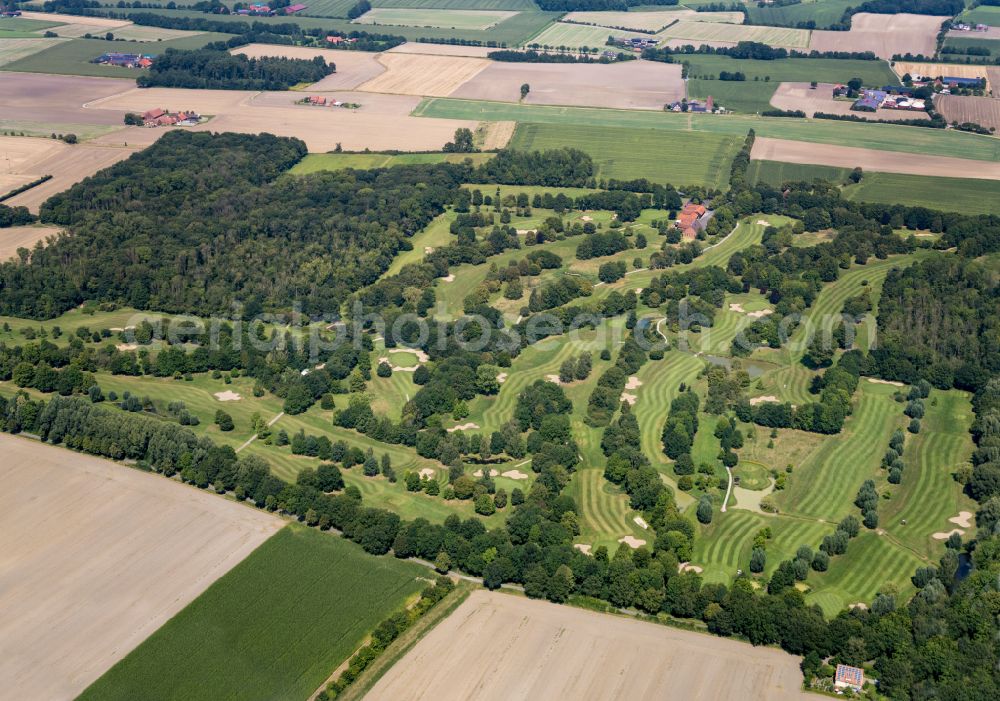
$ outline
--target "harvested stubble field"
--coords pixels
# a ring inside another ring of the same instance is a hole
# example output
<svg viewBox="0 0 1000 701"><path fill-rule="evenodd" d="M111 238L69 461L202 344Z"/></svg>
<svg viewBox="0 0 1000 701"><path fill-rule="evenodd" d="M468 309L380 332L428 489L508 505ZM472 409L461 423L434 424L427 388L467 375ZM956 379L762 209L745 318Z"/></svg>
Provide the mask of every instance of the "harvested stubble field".
<svg viewBox="0 0 1000 701"><path fill-rule="evenodd" d="M0 434L0 473L9 492L19 496L3 510L0 543L5 562L0 577L0 604L5 612L18 612L0 622L0 675L5 681L3 694L10 699L71 699L278 530L284 522L272 516L164 478L27 439Z"/></svg>
<svg viewBox="0 0 1000 701"><path fill-rule="evenodd" d="M353 20L355 24L447 28L483 31L511 18L518 13L514 11L454 9L445 10L433 9L376 8Z"/></svg>
<svg viewBox="0 0 1000 701"><path fill-rule="evenodd" d="M728 699L765 698L776 701L805 698L797 658L775 650L624 618L496 593L476 591L454 612L428 634L373 687L366 697L374 701L393 699L478 700L521 698L595 700L613 698L695 698Z"/></svg>
<svg viewBox="0 0 1000 701"><path fill-rule="evenodd" d="M433 9L462 9L485 10L535 10L537 6L532 0L373 0L372 5L377 8L410 8Z"/></svg>
<svg viewBox="0 0 1000 701"><path fill-rule="evenodd" d="M396 94L432 96L448 96L459 87L480 73L490 65L489 60L465 57L421 55L383 54L378 57L378 61L386 68L386 72L360 86L361 91Z"/></svg>
<svg viewBox="0 0 1000 701"><path fill-rule="evenodd" d="M753 26L747 25L682 20L656 35L662 39L680 39L691 42L712 41L734 42L747 41L754 41L778 47L804 48L809 45L810 31L790 28Z"/></svg>
<svg viewBox="0 0 1000 701"><path fill-rule="evenodd" d="M584 11L570 12L563 18L564 22L610 28L622 28L629 30L655 33L670 24L680 19L697 13L676 8L659 11L620 12L616 11Z"/></svg>
<svg viewBox="0 0 1000 701"><path fill-rule="evenodd" d="M880 109L874 113L852 111L852 101L834 99L832 96L833 84L821 83L814 89L807 82L783 82L778 86L770 100L770 104L776 108L788 110L800 110L810 117L817 112L845 115L852 115L863 118L890 121L922 119L930 119L924 110L914 110Z"/></svg>
<svg viewBox="0 0 1000 701"><path fill-rule="evenodd" d="M133 88L135 82L117 79L72 76L44 75L29 73L0 72L0 92L3 96L0 106L0 121L28 122L39 123L39 115L44 116L45 121L55 124L87 124L120 127L122 123L121 115L85 109L84 105L92 101L118 94ZM51 129L63 133L69 130Z"/></svg>
<svg viewBox="0 0 1000 701"><path fill-rule="evenodd" d="M29 11L22 11L21 18L42 21L49 23L56 23L62 25L71 24L90 25L95 33L100 32L105 33L115 28L131 24L131 21L95 16L85 16Z"/></svg>
<svg viewBox="0 0 1000 701"><path fill-rule="evenodd" d="M849 32L819 30L813 31L808 46L810 50L827 51L873 52L879 57L888 59L897 54L921 54L932 57L936 51L936 38L942 23L947 17L907 14L888 15L884 14L858 13L851 17L851 28Z"/></svg>
<svg viewBox="0 0 1000 701"><path fill-rule="evenodd" d="M825 145L771 138L761 137L755 141L752 151L752 159L778 161L802 164L814 164L846 168L862 167L866 171L932 176L970 177L975 179L1000 180L1000 163L973 162L967 159L905 153L895 153L890 156L879 150L846 146Z"/></svg>
<svg viewBox="0 0 1000 701"><path fill-rule="evenodd" d="M424 586L428 569L390 557L375 558L364 553L360 547L331 534L293 524L281 530L80 695L80 701L132 701L136 699L182 699L186 701L255 701L308 698L340 664L358 648L376 625L399 609Z"/></svg>
<svg viewBox="0 0 1000 701"><path fill-rule="evenodd" d="M492 63L483 71L451 93L451 97L517 102L520 97L520 85L528 83L531 89L523 102L534 104L609 107L613 108L662 110L664 104L684 97L685 87L680 65L641 61L604 65L582 64L542 64Z"/></svg>
<svg viewBox="0 0 1000 701"><path fill-rule="evenodd" d="M1000 99L985 97L957 96L953 95L940 95L935 98L935 106L941 115L950 122L956 122L961 123L970 122L1000 130Z"/></svg>
<svg viewBox="0 0 1000 701"><path fill-rule="evenodd" d="M38 226L19 226L0 229L0 263L16 255L19 248L33 249L36 243L43 241L48 237L57 235L62 230L58 227Z"/></svg>
<svg viewBox="0 0 1000 701"><path fill-rule="evenodd" d="M461 56L479 58L486 58L489 53L497 50L495 47L424 43L409 41L385 51L385 53L396 53L446 56Z"/></svg>
<svg viewBox="0 0 1000 701"><path fill-rule="evenodd" d="M197 36L200 32L130 24L111 30L115 38L131 41L152 42L171 40Z"/></svg>
<svg viewBox="0 0 1000 701"><path fill-rule="evenodd" d="M333 151L338 143L346 150L378 150L427 151L440 150L458 127L476 129L477 121L436 119L428 121L411 117L410 112L419 104L419 98L401 95L347 92L338 94L340 100L362 104L360 109L313 107L294 103L309 94L295 91L257 93L240 91L152 88L143 90L135 89L92 104L91 109L122 114L127 111L143 111L155 106L190 109L214 116L209 122L190 129L197 131L256 133L265 131L281 136L292 136L302 139L313 153ZM166 133L166 129L133 128L122 133L139 138Z"/></svg>
<svg viewBox="0 0 1000 701"><path fill-rule="evenodd" d="M327 63L335 65L336 72L311 85L310 90L322 91L351 90L383 73L386 69L371 52L338 50L293 46L286 46L267 44L250 44L231 50L235 54L243 54L251 58L270 57L278 57L310 60L318 56L322 57Z"/></svg>

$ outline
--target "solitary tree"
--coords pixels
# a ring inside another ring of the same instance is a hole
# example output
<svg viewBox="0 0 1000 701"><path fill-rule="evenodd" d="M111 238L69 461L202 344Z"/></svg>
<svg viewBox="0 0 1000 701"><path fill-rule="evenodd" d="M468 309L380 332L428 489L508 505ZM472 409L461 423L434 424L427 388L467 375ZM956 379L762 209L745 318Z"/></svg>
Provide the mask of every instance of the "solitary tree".
<svg viewBox="0 0 1000 701"><path fill-rule="evenodd" d="M523 83L520 88L520 95L522 100L527 96L530 91L530 87L528 83Z"/></svg>

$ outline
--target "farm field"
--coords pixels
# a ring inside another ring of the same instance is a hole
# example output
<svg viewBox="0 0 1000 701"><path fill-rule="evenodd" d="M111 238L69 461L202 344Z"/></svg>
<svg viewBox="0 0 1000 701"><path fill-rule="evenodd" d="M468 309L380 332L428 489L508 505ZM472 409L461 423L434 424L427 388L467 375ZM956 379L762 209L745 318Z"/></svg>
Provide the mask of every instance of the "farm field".
<svg viewBox="0 0 1000 701"><path fill-rule="evenodd" d="M582 149L591 155L598 166L598 177L623 179L648 178L653 181L680 184L699 184L717 188L725 187L729 173L729 165L741 146L741 142L731 137L703 133L669 134L646 130L583 126L577 127L527 123L518 126L511 144L512 149L548 149L560 146L569 146Z"/></svg>
<svg viewBox="0 0 1000 701"><path fill-rule="evenodd" d="M537 6L532 0L372 0L372 6L378 8L410 8L433 9L461 9L484 10L535 10Z"/></svg>
<svg viewBox="0 0 1000 701"><path fill-rule="evenodd" d="M680 65L642 61L602 65L580 64L531 64L492 62L482 71L450 93L454 98L492 100L516 102L520 99L520 86L525 83L530 84L530 91L523 101L530 104L590 106L611 108L662 110L664 105L684 97L685 88Z"/></svg>
<svg viewBox="0 0 1000 701"><path fill-rule="evenodd" d="M63 230L57 227L41 225L32 225L28 226L19 226L0 229L0 263L16 255L19 248L33 249L36 243L44 241L47 237L59 234Z"/></svg>
<svg viewBox="0 0 1000 701"><path fill-rule="evenodd" d="M961 37L950 32L944 43L944 47L953 48L964 51L970 48L983 49L990 51L990 56L996 56L1000 51L1000 37L995 33L987 36L990 38L984 38L984 35L979 33L967 33L963 32ZM994 28L994 32L998 31Z"/></svg>
<svg viewBox="0 0 1000 701"><path fill-rule="evenodd" d="M323 17L338 18L346 18L348 11L357 3L353 0L316 0L310 3L306 9L297 13L297 16Z"/></svg>
<svg viewBox="0 0 1000 701"><path fill-rule="evenodd" d="M967 10L958 17L963 22L974 24L979 23L990 25L991 27L1000 25L1000 7L983 5L978 6Z"/></svg>
<svg viewBox="0 0 1000 701"><path fill-rule="evenodd" d="M333 535L293 524L281 530L84 692L80 701L146 698L180 698L192 700L306 698L361 644L369 632L425 586L426 568L389 557L375 558L364 553L360 547Z"/></svg>
<svg viewBox="0 0 1000 701"><path fill-rule="evenodd" d="M386 68L386 72L361 85L359 90L371 92L431 96L447 96L480 73L490 65L488 60L465 57L391 54L387 53L379 56L378 61Z"/></svg>
<svg viewBox="0 0 1000 701"><path fill-rule="evenodd" d="M606 698L677 695L695 698L743 698L762 693L776 701L805 698L796 658L778 651L673 628L497 593L475 591L460 607L419 642L376 683L366 697L375 701L406 698L476 698L485 701L514 698L573 698L587 701Z"/></svg>
<svg viewBox="0 0 1000 701"><path fill-rule="evenodd" d="M638 32L562 22L555 22L539 33L528 38L522 43L529 47L541 47L577 49L585 48L598 49L605 46L608 37L623 38L649 35Z"/></svg>
<svg viewBox="0 0 1000 701"><path fill-rule="evenodd" d="M4 457L0 469L10 493L19 495L4 511L0 536L5 560L1 601L5 610L21 612L15 617L7 617L0 633L0 673L6 681L4 693L13 698L73 698L284 525L280 519L164 478L25 438L0 434Z"/></svg>
<svg viewBox="0 0 1000 701"><path fill-rule="evenodd" d="M112 47L105 40L91 39L73 39L69 41L56 41L48 48L2 66L2 70L35 73L46 73L79 76L89 76L119 78L133 78L144 73L144 69L131 69L90 63L93 59L112 48L116 51L155 54L163 52L168 48L187 49L196 49L214 41L223 41L231 37L227 34L201 33L181 38L157 42L115 42Z"/></svg>
<svg viewBox="0 0 1000 701"><path fill-rule="evenodd" d="M699 42L725 42L734 44L743 41L755 41L777 47L796 48L805 48L809 45L810 33L806 30L776 27L762 27L739 24L700 22L681 20L657 34L657 38L682 40L698 45Z"/></svg>
<svg viewBox="0 0 1000 701"><path fill-rule="evenodd" d="M850 143L856 147L902 153L917 153L983 161L1000 161L1000 139L949 130L922 129L902 126L783 118L779 119L734 115L721 118L717 115L661 114L648 111L561 107L439 98L422 101L414 112L415 116L426 117L496 121L500 120L565 125L609 126L653 129L678 132L701 132L732 135L742 140L751 127L761 137L835 145Z"/></svg>
<svg viewBox="0 0 1000 701"><path fill-rule="evenodd" d="M357 24L447 28L484 31L513 17L517 12L494 10L467 10L451 9L447 10L429 9L375 8L352 21Z"/></svg>
<svg viewBox="0 0 1000 701"><path fill-rule="evenodd" d="M858 13L851 16L851 28L849 32L817 30L812 32L808 46L809 50L826 51L844 51L859 52L870 51L884 59L891 59L893 55L909 53L933 56L936 51L936 38L942 23L947 17L907 14L884 14Z"/></svg>
<svg viewBox="0 0 1000 701"><path fill-rule="evenodd" d="M854 6L853 0L813 0L785 6L778 6L770 5L760 6L756 3L747 3L746 7L752 24L795 27L805 22L815 22L815 27L821 29L840 24L841 19L846 9Z"/></svg>
<svg viewBox="0 0 1000 701"><path fill-rule="evenodd" d="M383 154L377 153L331 153L327 154L309 154L289 171L292 175L302 175L320 171L339 170L349 168L364 169L388 167L418 163L436 163L441 162L460 163L469 158L475 163L481 163L491 158L492 154L475 153L469 154L443 153Z"/></svg>
<svg viewBox="0 0 1000 701"><path fill-rule="evenodd" d="M1000 180L1000 164L973 163L968 160L943 156L920 156L916 154L896 154L889 159L880 151L850 146L824 146L764 137L755 141L752 152L753 159L824 165L845 168L861 167L865 170L928 176L942 175L958 177L969 174L975 179Z"/></svg>
<svg viewBox="0 0 1000 701"><path fill-rule="evenodd" d="M320 55L327 63L336 65L336 71L309 87L310 91L353 90L363 83L385 72L387 68L378 61L376 55L370 52L340 50L268 44L251 44L234 49L230 53L246 55L251 58L268 57L278 57L300 59L312 59Z"/></svg>
<svg viewBox="0 0 1000 701"><path fill-rule="evenodd" d="M129 41L146 42L158 42L198 36L204 34L204 32L180 30L132 24L128 24L111 30L115 38ZM60 29L55 29L56 33L60 33Z"/></svg>
<svg viewBox="0 0 1000 701"><path fill-rule="evenodd" d="M563 22L597 26L607 28L620 28L626 30L649 32L655 33L684 16L697 14L677 7L666 7L661 11L646 11L630 12L608 11L579 11L571 12L563 17Z"/></svg>
<svg viewBox="0 0 1000 701"><path fill-rule="evenodd" d="M0 44L0 70L12 63L15 63L32 55L48 49L66 40L54 38L43 38L36 36L28 38L0 35L0 39L4 40Z"/></svg>
<svg viewBox="0 0 1000 701"><path fill-rule="evenodd" d="M971 122L976 123L988 128L1000 129L1000 99L988 97L964 97L952 95L942 95L935 98L935 107L949 123L956 122L960 123Z"/></svg>
<svg viewBox="0 0 1000 701"><path fill-rule="evenodd" d="M974 179L907 175L887 173L868 172L860 183L847 185L843 191L846 199L869 202L898 203L913 206L923 206L948 212L957 207L968 213L981 214L1000 214L1000 185L991 181ZM752 160L750 168L750 178L752 182L764 181L776 186L785 182L821 178L840 183L846 179L851 169L761 160Z"/></svg>

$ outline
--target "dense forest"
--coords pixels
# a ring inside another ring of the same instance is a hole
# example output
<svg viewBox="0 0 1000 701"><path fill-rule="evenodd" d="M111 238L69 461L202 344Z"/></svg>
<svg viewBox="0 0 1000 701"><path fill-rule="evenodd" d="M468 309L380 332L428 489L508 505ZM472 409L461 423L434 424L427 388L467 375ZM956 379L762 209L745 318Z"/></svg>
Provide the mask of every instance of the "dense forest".
<svg viewBox="0 0 1000 701"><path fill-rule="evenodd" d="M169 48L157 57L148 74L140 76L136 80L138 87L172 87L200 89L261 90L287 90L298 84L317 82L335 71L335 67L319 55L311 60L280 57L250 58L243 54L231 54L224 43L216 43L199 50L180 50Z"/></svg>

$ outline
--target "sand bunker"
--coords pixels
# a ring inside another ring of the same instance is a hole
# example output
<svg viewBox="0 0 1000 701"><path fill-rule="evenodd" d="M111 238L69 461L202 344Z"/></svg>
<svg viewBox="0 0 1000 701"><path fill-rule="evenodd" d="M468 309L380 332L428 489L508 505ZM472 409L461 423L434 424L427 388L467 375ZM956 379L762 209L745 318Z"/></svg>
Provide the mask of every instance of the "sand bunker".
<svg viewBox="0 0 1000 701"><path fill-rule="evenodd" d="M940 541L947 540L951 535L955 534L964 535L965 531L957 528L947 532L937 532L932 534L932 538Z"/></svg>
<svg viewBox="0 0 1000 701"><path fill-rule="evenodd" d="M452 432L462 430L475 429L479 429L480 427L477 423L469 422L464 424L458 425L447 429L447 432Z"/></svg>
<svg viewBox="0 0 1000 701"><path fill-rule="evenodd" d="M628 535L618 539L618 543L626 543L630 547L634 549L638 548L646 544L645 540L636 538L630 535Z"/></svg>
<svg viewBox="0 0 1000 701"><path fill-rule="evenodd" d="M484 470L480 469L473 472L473 476L480 478L483 476L483 471ZM489 472L490 477L495 477L499 476L499 472L492 468Z"/></svg>
<svg viewBox="0 0 1000 701"><path fill-rule="evenodd" d="M417 357L418 362L423 363L429 362L429 356L423 350L410 348L397 348L387 351L390 355L398 353L411 353Z"/></svg>
<svg viewBox="0 0 1000 701"><path fill-rule="evenodd" d="M745 313L745 311L741 304L735 303L731 303L729 306L729 310L735 312L741 313Z"/></svg>
<svg viewBox="0 0 1000 701"><path fill-rule="evenodd" d="M436 470L432 468L422 468L418 473L421 478L433 478L436 474Z"/></svg>
<svg viewBox="0 0 1000 701"><path fill-rule="evenodd" d="M455 280L455 278L454 274L450 274L440 279L444 282L451 282Z"/></svg>
<svg viewBox="0 0 1000 701"><path fill-rule="evenodd" d="M905 387L904 383L896 381L890 381L877 378L868 378L869 383L887 385L898 387Z"/></svg>
<svg viewBox="0 0 1000 701"><path fill-rule="evenodd" d="M504 372L502 372L498 374L496 379L499 384L503 384L507 379L508 377L508 373Z"/></svg>
<svg viewBox="0 0 1000 701"><path fill-rule="evenodd" d="M648 524L641 516L637 516L632 520L643 529L648 529Z"/></svg>
<svg viewBox="0 0 1000 701"><path fill-rule="evenodd" d="M242 399L241 395L237 393L230 390L225 390L227 391L219 392L214 394L217 400L225 402L232 401L238 401Z"/></svg>
<svg viewBox="0 0 1000 701"><path fill-rule="evenodd" d="M963 511L958 515L947 520L963 528L970 528L972 525L972 520L973 514L967 511Z"/></svg>
<svg viewBox="0 0 1000 701"><path fill-rule="evenodd" d="M756 397L749 399L749 404L753 406L764 403L769 403L771 402L778 403L779 401L777 397L772 395L766 395L764 396Z"/></svg>
<svg viewBox="0 0 1000 701"><path fill-rule="evenodd" d="M680 572L684 572L688 571L696 573L702 573L704 569L699 566L685 562L679 564L678 571Z"/></svg>
<svg viewBox="0 0 1000 701"><path fill-rule="evenodd" d="M592 545L586 544L574 544L574 548L587 555L591 554Z"/></svg>
<svg viewBox="0 0 1000 701"><path fill-rule="evenodd" d="M637 401L637 396L634 394L623 392L620 396L620 402L626 402L630 405L634 405Z"/></svg>
<svg viewBox="0 0 1000 701"><path fill-rule="evenodd" d="M524 480L528 479L528 475L516 469L503 472L502 475L503 477L515 480Z"/></svg>
<svg viewBox="0 0 1000 701"><path fill-rule="evenodd" d="M639 378L635 376L630 376L625 387L626 390L638 389L643 383Z"/></svg>
<svg viewBox="0 0 1000 701"><path fill-rule="evenodd" d="M562 384L560 378L558 374L548 374L544 377L547 381L555 384Z"/></svg>
<svg viewBox="0 0 1000 701"><path fill-rule="evenodd" d="M765 309L752 312L748 312L747 316L751 318L757 319L773 314L773 310L769 309Z"/></svg>

